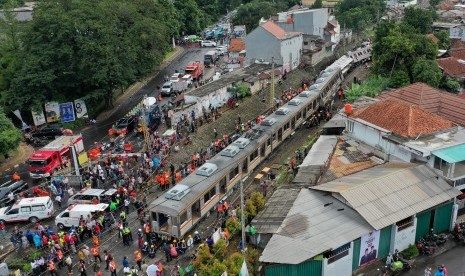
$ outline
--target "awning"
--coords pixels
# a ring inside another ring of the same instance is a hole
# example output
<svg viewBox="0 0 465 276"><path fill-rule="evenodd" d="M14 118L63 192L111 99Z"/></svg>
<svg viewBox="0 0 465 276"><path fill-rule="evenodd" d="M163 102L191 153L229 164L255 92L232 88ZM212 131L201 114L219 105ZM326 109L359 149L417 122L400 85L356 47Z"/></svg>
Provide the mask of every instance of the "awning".
<svg viewBox="0 0 465 276"><path fill-rule="evenodd" d="M463 161L465 161L465 144L462 144L458 145L434 151L431 153L434 155L449 163L455 163Z"/></svg>

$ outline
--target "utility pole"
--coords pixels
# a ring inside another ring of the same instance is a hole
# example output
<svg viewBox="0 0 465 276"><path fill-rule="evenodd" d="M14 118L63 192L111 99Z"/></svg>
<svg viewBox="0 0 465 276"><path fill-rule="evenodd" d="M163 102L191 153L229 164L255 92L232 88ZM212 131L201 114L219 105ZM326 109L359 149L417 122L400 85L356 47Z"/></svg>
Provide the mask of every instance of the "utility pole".
<svg viewBox="0 0 465 276"><path fill-rule="evenodd" d="M72 143L70 146L72 155L73 163L73 164L75 171L76 176L80 176L79 166L78 162L78 158L76 152L75 146ZM90 163L90 160L89 161Z"/></svg>
<svg viewBox="0 0 465 276"><path fill-rule="evenodd" d="M242 249L245 255L245 241L246 243L245 234L245 220L244 216L245 208L244 202L243 185L243 180L241 177L240 183L240 187L241 205L241 216L242 234Z"/></svg>
<svg viewBox="0 0 465 276"><path fill-rule="evenodd" d="M143 116L142 125L144 136L145 146L146 144L146 149L149 153L151 150L151 145L149 137L147 118L147 109L149 104L147 100L147 95L144 95L143 104Z"/></svg>
<svg viewBox="0 0 465 276"><path fill-rule="evenodd" d="M271 79L270 96L270 103L272 107L274 106L275 90L275 76L274 61L274 57L272 57L272 62L271 60L272 66Z"/></svg>

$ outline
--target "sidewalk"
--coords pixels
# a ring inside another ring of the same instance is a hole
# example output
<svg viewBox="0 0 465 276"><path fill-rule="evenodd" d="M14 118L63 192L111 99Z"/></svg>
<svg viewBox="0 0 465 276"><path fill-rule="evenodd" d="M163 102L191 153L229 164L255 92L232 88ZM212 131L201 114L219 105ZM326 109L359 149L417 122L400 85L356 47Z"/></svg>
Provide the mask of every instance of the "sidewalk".
<svg viewBox="0 0 465 276"><path fill-rule="evenodd" d="M165 60L163 60L159 67L149 76L145 79L141 81L137 82L124 91L124 93L119 96L114 102L114 106L117 107L128 100L132 96L154 78L156 77L158 73L168 66L171 62L180 56L186 49L180 46L176 46L175 53L170 56ZM98 115L96 121L100 121L108 119L118 108L111 108L113 109L106 110L102 112Z"/></svg>

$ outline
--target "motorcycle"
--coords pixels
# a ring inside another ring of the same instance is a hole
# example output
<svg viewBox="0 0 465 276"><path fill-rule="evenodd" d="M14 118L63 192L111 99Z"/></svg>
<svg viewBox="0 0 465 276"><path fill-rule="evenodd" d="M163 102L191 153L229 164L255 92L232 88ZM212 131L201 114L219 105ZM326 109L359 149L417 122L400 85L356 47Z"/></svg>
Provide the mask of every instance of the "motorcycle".
<svg viewBox="0 0 465 276"><path fill-rule="evenodd" d="M398 261L392 261L390 265L391 266L384 266L378 269L381 273L381 275L398 275L402 272L409 271L412 267L413 261L408 260L398 257Z"/></svg>
<svg viewBox="0 0 465 276"><path fill-rule="evenodd" d="M442 233L438 234L435 234L432 228L430 231L430 232L425 238L426 241L430 241L434 242L438 245L440 245L444 244L447 240L447 234Z"/></svg>
<svg viewBox="0 0 465 276"><path fill-rule="evenodd" d="M418 249L421 254L429 255L433 254L436 250L437 249L437 245L433 242L428 242L423 239L422 239L418 241L417 246Z"/></svg>

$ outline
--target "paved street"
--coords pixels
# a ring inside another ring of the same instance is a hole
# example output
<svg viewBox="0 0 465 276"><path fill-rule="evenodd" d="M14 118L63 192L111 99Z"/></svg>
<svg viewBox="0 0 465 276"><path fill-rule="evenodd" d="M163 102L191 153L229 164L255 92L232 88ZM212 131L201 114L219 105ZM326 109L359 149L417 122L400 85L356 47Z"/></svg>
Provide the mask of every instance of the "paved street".
<svg viewBox="0 0 465 276"><path fill-rule="evenodd" d="M444 264L448 271L448 276L465 276L465 246L460 246L455 247L443 254L434 257L430 260L427 258L419 258L419 260L414 263L414 267L411 271L401 274L407 276L417 276L424 275L424 270L427 266L433 268L433 276L437 266Z"/></svg>

